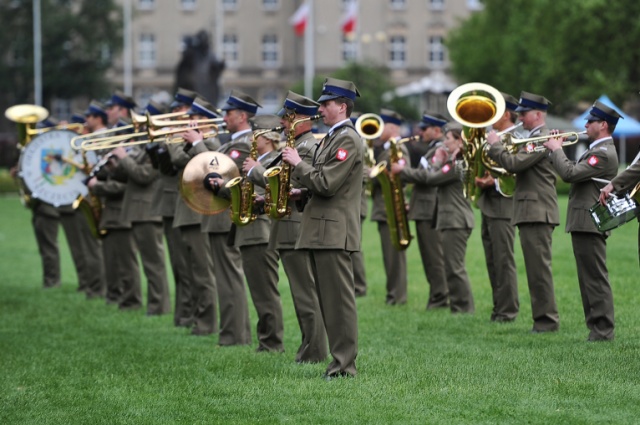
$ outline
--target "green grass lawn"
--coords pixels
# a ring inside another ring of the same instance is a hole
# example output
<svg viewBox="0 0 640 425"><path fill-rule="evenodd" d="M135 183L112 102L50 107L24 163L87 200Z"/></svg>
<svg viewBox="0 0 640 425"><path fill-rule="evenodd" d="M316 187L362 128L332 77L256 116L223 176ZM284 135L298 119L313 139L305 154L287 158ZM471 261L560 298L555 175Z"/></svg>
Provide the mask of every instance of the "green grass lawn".
<svg viewBox="0 0 640 425"><path fill-rule="evenodd" d="M415 241L408 250L409 278L409 301L406 306L386 306L382 262L376 225L366 221L363 244L370 292L358 301L359 327L358 377L327 382L319 379L327 364L299 365L293 361L300 337L286 277L280 283L285 320L285 354L256 354L253 347L217 347L217 337L193 337L184 328L174 328L171 317L146 317L143 312L120 312L98 300L87 301L76 291L77 281L61 230L63 288L41 289L41 266L30 222L30 212L22 207L16 197L3 197L0 204L0 424L204 424L289 423L293 424L410 423L524 423L535 424L640 423L640 306L636 221L614 231L608 245L609 269L616 306L616 340L611 343L588 343L569 235L563 232L564 223L554 233L554 273L561 326L559 333L532 335L529 299L519 242L517 246L521 315L515 323L504 324L490 323L491 295L479 233L479 218L469 243L467 262L476 304L475 315L452 315L447 311L426 311L427 286ZM566 198L561 198L562 217L566 212Z"/></svg>

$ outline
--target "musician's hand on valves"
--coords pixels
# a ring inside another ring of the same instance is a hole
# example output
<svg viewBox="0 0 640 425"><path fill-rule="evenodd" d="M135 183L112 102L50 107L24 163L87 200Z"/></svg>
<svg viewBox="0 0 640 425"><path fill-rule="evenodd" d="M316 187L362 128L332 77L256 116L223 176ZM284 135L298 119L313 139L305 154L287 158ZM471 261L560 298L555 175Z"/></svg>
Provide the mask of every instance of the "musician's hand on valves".
<svg viewBox="0 0 640 425"><path fill-rule="evenodd" d="M296 201L296 200L300 200L302 195L302 190L300 189L293 188L290 190L289 197L290 199Z"/></svg>
<svg viewBox="0 0 640 425"><path fill-rule="evenodd" d="M120 146L119 146L115 148L110 152L114 155L112 156L115 157L119 159L121 159L127 156L128 154L124 147Z"/></svg>
<svg viewBox="0 0 640 425"><path fill-rule="evenodd" d="M243 162L243 166L242 168L244 173L246 174L253 168L260 163L257 161L249 157Z"/></svg>
<svg viewBox="0 0 640 425"><path fill-rule="evenodd" d="M476 186L482 189L485 189L490 188L495 186L495 180L488 171L485 171L485 173L483 177L475 177L475 182Z"/></svg>
<svg viewBox="0 0 640 425"><path fill-rule="evenodd" d="M605 206L609 197L613 195L610 194L613 192L614 188L612 184L608 183L605 187L600 190L599 201L603 206Z"/></svg>
<svg viewBox="0 0 640 425"><path fill-rule="evenodd" d="M201 132L199 130L193 129L189 129L182 133L182 137L184 138L185 142L189 144L193 144L195 143L203 140L203 136Z"/></svg>
<svg viewBox="0 0 640 425"><path fill-rule="evenodd" d="M499 142L500 138L496 132L495 130L491 130L487 135L486 140L489 145L493 145L498 142Z"/></svg>
<svg viewBox="0 0 640 425"><path fill-rule="evenodd" d="M397 175L400 174L405 167L406 163L404 162L397 162L391 164L391 172L393 175Z"/></svg>
<svg viewBox="0 0 640 425"><path fill-rule="evenodd" d="M562 146L564 139L559 137L553 137L546 140L543 144L548 150L553 151L557 150L562 148ZM559 130L551 130L549 135L556 135L560 133Z"/></svg>
<svg viewBox="0 0 640 425"><path fill-rule="evenodd" d="M296 166L302 161L296 149L289 147L285 147L282 154L282 159L286 162L292 166Z"/></svg>

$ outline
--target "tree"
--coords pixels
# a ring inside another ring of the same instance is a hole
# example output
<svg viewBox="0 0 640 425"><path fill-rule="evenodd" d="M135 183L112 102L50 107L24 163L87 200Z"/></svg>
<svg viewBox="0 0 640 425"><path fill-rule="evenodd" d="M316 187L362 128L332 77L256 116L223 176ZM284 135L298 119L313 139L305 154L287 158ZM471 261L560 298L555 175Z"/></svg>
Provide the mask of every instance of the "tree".
<svg viewBox="0 0 640 425"><path fill-rule="evenodd" d="M482 81L517 97L521 90L542 94L552 101L554 113L570 111L580 101L591 102L605 92L617 103L638 99L638 79L640 75L640 51L635 47L640 38L640 2L632 0L578 0L568 1L546 0L485 0L483 10L473 16L450 34L447 40L454 75L461 82Z"/></svg>
<svg viewBox="0 0 640 425"><path fill-rule="evenodd" d="M106 84L105 71L112 65L111 61L112 55L120 50L122 35L122 18L120 9L116 7L114 0L42 0L41 9L43 99L46 106L52 97L71 98L78 96L98 97L107 95L111 90ZM18 103L33 103L33 22L32 1L22 0L5 0L0 3L0 44L6 48L2 55L5 66L0 67L0 105L9 106Z"/></svg>
<svg viewBox="0 0 640 425"><path fill-rule="evenodd" d="M355 102L355 110L359 112L366 113L372 112L378 114L381 108L386 107L395 110L409 120L418 120L420 116L419 112L404 98L395 97L388 101L383 101L383 94L392 92L394 88L389 77L389 69L369 63L350 62L343 68L333 73L330 77L346 80L353 81L361 95ZM319 99L325 76L315 76L313 83L313 99ZM302 83L298 83L291 90L300 93L304 92Z"/></svg>

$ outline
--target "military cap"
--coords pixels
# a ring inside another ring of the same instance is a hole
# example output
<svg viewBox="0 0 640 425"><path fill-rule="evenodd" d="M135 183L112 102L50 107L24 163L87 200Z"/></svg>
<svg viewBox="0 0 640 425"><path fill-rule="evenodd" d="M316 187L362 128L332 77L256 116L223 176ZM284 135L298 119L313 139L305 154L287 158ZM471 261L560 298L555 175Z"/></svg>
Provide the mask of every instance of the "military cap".
<svg viewBox="0 0 640 425"><path fill-rule="evenodd" d="M265 114L261 115L257 115L253 117L249 120L251 124L253 130L263 130L275 128L281 126L280 117L276 115L270 114Z"/></svg>
<svg viewBox="0 0 640 425"><path fill-rule="evenodd" d="M248 95L238 90L233 89L231 92L224 106L221 108L223 111L236 110L236 109L245 111L254 114L257 112L258 107L262 106L256 101Z"/></svg>
<svg viewBox="0 0 640 425"><path fill-rule="evenodd" d="M607 123L615 125L621 117L623 118L617 111L610 107L597 100L596 100L590 109L589 114L585 119L589 121L606 121Z"/></svg>
<svg viewBox="0 0 640 425"><path fill-rule="evenodd" d="M190 107L193 102L198 95L195 91L190 90L182 88L178 88L173 100L169 107L171 109L183 106L188 106Z"/></svg>
<svg viewBox="0 0 640 425"><path fill-rule="evenodd" d="M380 116L385 124L389 123L390 124L394 124L400 126L404 120L404 117L398 113L392 110L384 108L380 110Z"/></svg>
<svg viewBox="0 0 640 425"><path fill-rule="evenodd" d="M422 121L420 125L420 128L424 129L428 127L434 126L442 128L448 123L445 117L439 114L435 113L427 113L425 112L422 117Z"/></svg>
<svg viewBox="0 0 640 425"><path fill-rule="evenodd" d="M163 114L168 112L168 108L166 104L157 102L150 100L145 109L145 111L149 113L151 115L158 115Z"/></svg>
<svg viewBox="0 0 640 425"><path fill-rule="evenodd" d="M349 81L332 78L326 78L322 90L322 96L316 101L320 103L342 97L355 100L355 98L360 96L360 94L353 82Z"/></svg>
<svg viewBox="0 0 640 425"><path fill-rule="evenodd" d="M130 118L126 117L120 117L114 126L114 128L124 127L128 127L117 132L118 135L123 134L129 134L134 132L134 131L133 127L130 127L132 123Z"/></svg>
<svg viewBox="0 0 640 425"><path fill-rule="evenodd" d="M96 115L100 115L104 117L106 119L107 117L106 108L104 104L98 101L94 100L93 99L90 103L88 108L84 113L85 116Z"/></svg>
<svg viewBox="0 0 640 425"><path fill-rule="evenodd" d="M75 114L74 112L70 118L70 123L79 124L83 124L87 121L86 120L83 113L76 112Z"/></svg>
<svg viewBox="0 0 640 425"><path fill-rule="evenodd" d="M284 116L288 112L292 112L296 114L310 116L317 114L317 111L320 104L308 98L291 91L289 91L283 105L282 109L278 113L279 116Z"/></svg>
<svg viewBox="0 0 640 425"><path fill-rule="evenodd" d="M219 118L219 116L216 112L216 109L205 99L201 97L196 97L196 98L191 105L190 109L185 113L188 115L201 115L205 117L210 119Z"/></svg>
<svg viewBox="0 0 640 425"><path fill-rule="evenodd" d="M106 106L109 107L116 105L124 107L128 109L132 109L136 106L136 102L132 97L127 95L123 92L119 90L116 90L109 101Z"/></svg>
<svg viewBox="0 0 640 425"><path fill-rule="evenodd" d="M59 120L54 117L50 116L45 119L45 120L38 122L37 127L39 128L43 128L54 127L60 124Z"/></svg>
<svg viewBox="0 0 640 425"><path fill-rule="evenodd" d="M502 95L505 101L505 105L506 109L510 110L515 112L519 105L517 99L511 95L503 92L500 92Z"/></svg>
<svg viewBox="0 0 640 425"><path fill-rule="evenodd" d="M551 103L550 101L543 96L522 91L520 95L519 103L517 108L516 108L515 112L524 112L534 110L546 111Z"/></svg>

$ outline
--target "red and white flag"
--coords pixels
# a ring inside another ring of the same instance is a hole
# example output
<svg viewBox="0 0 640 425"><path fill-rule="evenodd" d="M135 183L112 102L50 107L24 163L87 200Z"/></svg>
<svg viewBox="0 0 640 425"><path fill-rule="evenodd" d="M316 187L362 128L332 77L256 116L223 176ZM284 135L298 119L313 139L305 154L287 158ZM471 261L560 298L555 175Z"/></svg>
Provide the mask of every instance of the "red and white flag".
<svg viewBox="0 0 640 425"><path fill-rule="evenodd" d="M289 22L294 28L294 30L297 36L302 36L304 35L309 15L309 5L306 1L299 6L299 7L294 14L290 17Z"/></svg>
<svg viewBox="0 0 640 425"><path fill-rule="evenodd" d="M342 22L342 32L345 34L350 34L355 32L357 22L358 6L356 0L351 0L346 6L345 11L343 15Z"/></svg>

